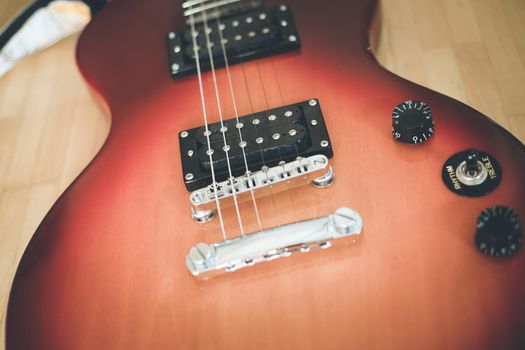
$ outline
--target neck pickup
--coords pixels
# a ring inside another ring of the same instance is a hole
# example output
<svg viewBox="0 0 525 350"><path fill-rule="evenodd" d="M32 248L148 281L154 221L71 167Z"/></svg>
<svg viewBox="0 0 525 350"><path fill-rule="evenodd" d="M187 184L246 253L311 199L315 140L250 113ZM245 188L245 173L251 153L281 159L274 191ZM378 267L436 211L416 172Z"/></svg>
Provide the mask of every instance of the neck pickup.
<svg viewBox="0 0 525 350"><path fill-rule="evenodd" d="M169 32L167 42L168 56L172 78L176 78L196 74L196 66L192 35L196 37L199 60L202 71L211 70L211 58L216 68L225 66L225 54L229 64L234 64L299 49L300 45L299 37L289 6L282 5L264 10L251 8L256 4L240 2L245 6L242 15L214 15L206 13L209 36L209 42L204 32L205 27L201 17L195 18L195 31L193 35L190 28L179 32ZM207 46L211 46L212 58L208 53ZM216 18L220 17L220 21Z"/></svg>

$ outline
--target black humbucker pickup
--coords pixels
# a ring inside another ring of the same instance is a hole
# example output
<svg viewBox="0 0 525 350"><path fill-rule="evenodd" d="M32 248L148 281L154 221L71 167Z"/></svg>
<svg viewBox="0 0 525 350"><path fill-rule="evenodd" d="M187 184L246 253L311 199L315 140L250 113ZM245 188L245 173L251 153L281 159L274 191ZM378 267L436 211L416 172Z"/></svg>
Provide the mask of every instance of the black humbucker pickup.
<svg viewBox="0 0 525 350"><path fill-rule="evenodd" d="M288 162L292 161L299 157L305 157L322 154L330 158L334 155L321 109L316 99L259 112L240 117L238 124L236 118L224 120L224 128L221 132L221 122L208 124L208 133L212 152L213 166L217 183L229 179L228 163L225 150L227 149L233 177L245 174L246 170L242 148L244 148L249 172L259 171L264 166L270 167L278 165L281 161ZM212 175L205 126L179 132L179 136L183 176L187 190L192 191L212 185ZM223 132L226 138L226 148L224 143Z"/></svg>
<svg viewBox="0 0 525 350"><path fill-rule="evenodd" d="M221 19L221 28L224 45L229 65L233 64L299 49L301 45L292 15L288 6L282 5L273 8L248 12L238 16L234 16ZM186 31L168 33L167 47L171 76L176 78L196 73L196 65L191 30L189 27ZM225 63L222 48L220 41L219 28L216 20L210 19L208 23L209 38L215 67L223 67ZM207 41L204 32L204 25L199 23L195 27L200 66L202 71L210 70L211 66L207 46Z"/></svg>

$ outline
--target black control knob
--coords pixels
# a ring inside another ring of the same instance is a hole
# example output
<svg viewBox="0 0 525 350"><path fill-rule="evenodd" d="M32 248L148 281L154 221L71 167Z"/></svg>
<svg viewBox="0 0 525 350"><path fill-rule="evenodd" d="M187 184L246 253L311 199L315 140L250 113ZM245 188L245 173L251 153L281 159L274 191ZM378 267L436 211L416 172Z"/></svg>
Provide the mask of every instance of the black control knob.
<svg viewBox="0 0 525 350"><path fill-rule="evenodd" d="M401 142L413 144L422 143L430 139L435 131L435 126L432 117L431 109L425 102L419 101L406 101L395 107L392 113L392 134L395 139Z"/></svg>
<svg viewBox="0 0 525 350"><path fill-rule="evenodd" d="M522 246L522 238L521 225L518 214L511 208L504 206L495 206L486 209L480 214L477 220L475 239L475 244L482 253L493 256L500 257L511 255L517 251Z"/></svg>

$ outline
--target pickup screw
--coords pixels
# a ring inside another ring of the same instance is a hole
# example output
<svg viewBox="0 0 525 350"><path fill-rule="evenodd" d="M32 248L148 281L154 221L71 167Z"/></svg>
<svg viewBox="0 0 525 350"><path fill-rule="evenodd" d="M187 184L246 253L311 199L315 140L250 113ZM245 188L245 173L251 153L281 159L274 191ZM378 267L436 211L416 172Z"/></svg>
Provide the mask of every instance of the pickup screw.
<svg viewBox="0 0 525 350"><path fill-rule="evenodd" d="M311 106L315 106L317 105L317 101L313 99L309 101L309 105Z"/></svg>
<svg viewBox="0 0 525 350"><path fill-rule="evenodd" d="M236 41L240 41L242 38L242 36L238 34L237 35L236 34L234 38Z"/></svg>
<svg viewBox="0 0 525 350"><path fill-rule="evenodd" d="M188 150L187 155L190 157L192 157L194 153L194 151L192 150Z"/></svg>
<svg viewBox="0 0 525 350"><path fill-rule="evenodd" d="M209 130L205 130L207 131L204 131L203 135L206 136L210 136L211 135L211 131Z"/></svg>
<svg viewBox="0 0 525 350"><path fill-rule="evenodd" d="M253 18L251 17L247 17L246 19L246 23L252 23L253 22Z"/></svg>
<svg viewBox="0 0 525 350"><path fill-rule="evenodd" d="M232 22L232 26L235 27L239 26L239 22L240 21L236 20Z"/></svg>
<svg viewBox="0 0 525 350"><path fill-rule="evenodd" d="M280 23L282 27L286 27L288 24L286 20L282 20Z"/></svg>
<svg viewBox="0 0 525 350"><path fill-rule="evenodd" d="M256 33L253 31L252 31L248 33L248 36L251 37L255 37Z"/></svg>
<svg viewBox="0 0 525 350"><path fill-rule="evenodd" d="M224 126L220 128L220 130L223 134L224 133L229 129L225 126Z"/></svg>
<svg viewBox="0 0 525 350"><path fill-rule="evenodd" d="M241 141L239 144L240 147L242 148L246 147L247 143L246 141Z"/></svg>
<svg viewBox="0 0 525 350"><path fill-rule="evenodd" d="M291 117L293 114L293 112L291 111L286 111L284 114L285 117Z"/></svg>
<svg viewBox="0 0 525 350"><path fill-rule="evenodd" d="M180 137L182 138L186 138L188 136L188 132L187 131L183 131L180 133Z"/></svg>
<svg viewBox="0 0 525 350"><path fill-rule="evenodd" d="M317 119L316 121L315 119L311 121L311 125L314 126L316 126L318 124Z"/></svg>
<svg viewBox="0 0 525 350"><path fill-rule="evenodd" d="M276 120L276 115L273 114L268 116L268 120L272 121Z"/></svg>
<svg viewBox="0 0 525 350"><path fill-rule="evenodd" d="M295 136L297 133L298 132L294 129L292 129L289 131L289 135L291 136Z"/></svg>
<svg viewBox="0 0 525 350"><path fill-rule="evenodd" d="M256 118L252 120L252 124L254 125L258 125L260 122L260 120Z"/></svg>
<svg viewBox="0 0 525 350"><path fill-rule="evenodd" d="M214 150L212 149L208 149L206 152L207 155L210 156L214 154Z"/></svg>
<svg viewBox="0 0 525 350"><path fill-rule="evenodd" d="M279 6L280 11L286 11L287 9L286 5L280 5L280 8Z"/></svg>
<svg viewBox="0 0 525 350"><path fill-rule="evenodd" d="M261 20L265 20L267 17L265 13L261 13L260 15L259 13L259 19Z"/></svg>
<svg viewBox="0 0 525 350"><path fill-rule="evenodd" d="M229 145L225 145L224 147L223 145L223 150L224 152L228 152L230 150L230 146Z"/></svg>
<svg viewBox="0 0 525 350"><path fill-rule="evenodd" d="M177 46L174 47L174 51L175 53L179 53L181 51L181 47L177 45Z"/></svg>
<svg viewBox="0 0 525 350"><path fill-rule="evenodd" d="M270 29L265 27L265 28L262 29L262 33L266 34L270 32Z"/></svg>
<svg viewBox="0 0 525 350"><path fill-rule="evenodd" d="M176 63L173 63L171 67L173 72L177 72L180 68L180 65Z"/></svg>
<svg viewBox="0 0 525 350"><path fill-rule="evenodd" d="M187 173L185 176L185 179L188 181L192 180L194 177L195 176L191 173Z"/></svg>
<svg viewBox="0 0 525 350"><path fill-rule="evenodd" d="M297 39L295 35L290 35L289 37L289 41L291 42L295 42Z"/></svg>
<svg viewBox="0 0 525 350"><path fill-rule="evenodd" d="M261 137L257 137L259 138L256 138L256 143L260 144L265 140Z"/></svg>
<svg viewBox="0 0 525 350"><path fill-rule="evenodd" d="M176 36L177 35L173 32L169 32L168 36L170 39L174 39Z"/></svg>
<svg viewBox="0 0 525 350"><path fill-rule="evenodd" d="M225 29L226 27L226 25L222 23L219 25L219 28L221 31Z"/></svg>
<svg viewBox="0 0 525 350"><path fill-rule="evenodd" d="M272 136L272 137L274 140L278 140L280 138L280 134L278 133L274 133Z"/></svg>
<svg viewBox="0 0 525 350"><path fill-rule="evenodd" d="M327 147L329 145L328 141L324 140L320 142L321 147Z"/></svg>
<svg viewBox="0 0 525 350"><path fill-rule="evenodd" d="M244 124L240 122L236 124L236 128L240 129L244 127Z"/></svg>

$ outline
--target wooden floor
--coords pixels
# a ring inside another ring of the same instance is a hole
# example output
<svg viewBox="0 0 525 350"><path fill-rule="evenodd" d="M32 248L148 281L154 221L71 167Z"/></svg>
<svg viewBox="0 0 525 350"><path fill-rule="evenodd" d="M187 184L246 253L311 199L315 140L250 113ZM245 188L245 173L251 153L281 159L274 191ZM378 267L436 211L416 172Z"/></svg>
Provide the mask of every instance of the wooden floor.
<svg viewBox="0 0 525 350"><path fill-rule="evenodd" d="M38 54L26 59L0 80L0 338L4 337L5 304L16 265L31 235L53 202L96 153L108 132L110 123L93 101L75 67L74 52L77 36L73 36ZM525 33L525 0L383 0L383 40L377 54L381 63L389 69L406 78L461 100L489 116L525 141ZM3 0L0 4L0 24L4 23L27 0Z"/></svg>

